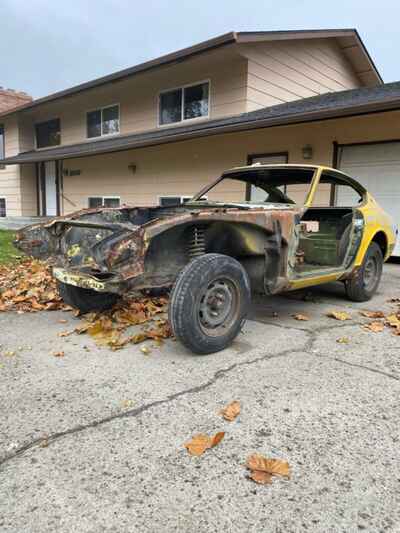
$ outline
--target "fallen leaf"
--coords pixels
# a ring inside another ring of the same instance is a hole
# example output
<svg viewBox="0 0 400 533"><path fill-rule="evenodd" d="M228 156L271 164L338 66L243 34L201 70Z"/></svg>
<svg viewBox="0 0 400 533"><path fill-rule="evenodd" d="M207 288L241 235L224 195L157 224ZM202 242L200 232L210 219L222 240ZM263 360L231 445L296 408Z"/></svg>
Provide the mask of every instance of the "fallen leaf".
<svg viewBox="0 0 400 533"><path fill-rule="evenodd" d="M240 411L240 402L238 401L233 401L230 403L224 408L220 411L220 414L222 414L223 418L228 421L232 421L239 415Z"/></svg>
<svg viewBox="0 0 400 533"><path fill-rule="evenodd" d="M246 466L251 470L266 472L272 475L282 476L283 477L290 478L290 468L288 462L280 459L267 458L260 454L255 453L248 457L246 462Z"/></svg>
<svg viewBox="0 0 400 533"><path fill-rule="evenodd" d="M368 324L362 326L363 329L366 330L374 332L380 332L384 330L384 324L381 322L375 321Z"/></svg>
<svg viewBox="0 0 400 533"><path fill-rule="evenodd" d="M66 331L60 332L59 331L58 336L62 338L65 337L69 336L73 333L74 333L75 330L69 330L71 331Z"/></svg>
<svg viewBox="0 0 400 533"><path fill-rule="evenodd" d="M271 484L272 482L272 476L270 473L262 471L257 470L253 470L250 474L250 478L257 483L262 484Z"/></svg>
<svg viewBox="0 0 400 533"><path fill-rule="evenodd" d="M68 323L68 320L64 319L60 319L59 318L58 323L63 324Z"/></svg>
<svg viewBox="0 0 400 533"><path fill-rule="evenodd" d="M327 316L335 319L340 321L351 320L352 317L346 312L344 311L329 311L331 312L327 313Z"/></svg>
<svg viewBox="0 0 400 533"><path fill-rule="evenodd" d="M361 311L360 314L365 317L370 318L384 318L385 316L385 314L381 311Z"/></svg>
<svg viewBox="0 0 400 533"><path fill-rule="evenodd" d="M3 354L8 357L12 357L15 356L16 352L14 351L7 351Z"/></svg>
<svg viewBox="0 0 400 533"><path fill-rule="evenodd" d="M127 408L133 407L132 406L134 402L131 400L129 399L122 401L122 407Z"/></svg>
<svg viewBox="0 0 400 533"><path fill-rule="evenodd" d="M400 328L400 321L399 317L395 314L393 314L386 317L386 324L391 327L398 328Z"/></svg>
<svg viewBox="0 0 400 533"><path fill-rule="evenodd" d="M310 318L306 315L302 314L298 313L300 314L296 314L292 315L294 319L295 319L299 321L308 321L309 319Z"/></svg>
<svg viewBox="0 0 400 533"><path fill-rule="evenodd" d="M64 357L65 354L64 351L59 351L57 352L53 352L52 356L53 355L55 357Z"/></svg>
<svg viewBox="0 0 400 533"><path fill-rule="evenodd" d="M336 340L337 343L344 344L348 344L350 341L351 340L347 337L341 337Z"/></svg>
<svg viewBox="0 0 400 533"><path fill-rule="evenodd" d="M145 355L149 355L151 353L151 349L147 346L141 346L140 348L141 352L145 354Z"/></svg>
<svg viewBox="0 0 400 533"><path fill-rule="evenodd" d="M188 451L190 455L197 456L201 455L208 449L216 446L223 438L225 434L224 432L218 432L214 437L210 437L205 434L198 434L194 436L191 440L184 444Z"/></svg>

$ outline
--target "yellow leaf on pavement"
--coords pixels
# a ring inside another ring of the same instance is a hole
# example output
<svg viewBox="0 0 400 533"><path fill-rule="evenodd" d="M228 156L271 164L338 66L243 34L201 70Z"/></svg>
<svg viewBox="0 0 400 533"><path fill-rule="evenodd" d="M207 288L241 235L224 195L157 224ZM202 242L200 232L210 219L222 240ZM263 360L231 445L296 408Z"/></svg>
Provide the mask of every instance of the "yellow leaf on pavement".
<svg viewBox="0 0 400 533"><path fill-rule="evenodd" d="M230 403L224 408L220 411L220 414L222 414L223 418L228 421L232 421L239 415L240 411L240 402L238 401L233 401Z"/></svg>
<svg viewBox="0 0 400 533"><path fill-rule="evenodd" d="M336 340L337 343L344 344L348 344L350 341L351 340L347 337L341 337Z"/></svg>
<svg viewBox="0 0 400 533"><path fill-rule="evenodd" d="M270 473L262 471L257 470L253 470L252 472L251 470L250 478L257 483L262 484L271 484L272 482L272 476Z"/></svg>
<svg viewBox="0 0 400 533"><path fill-rule="evenodd" d="M335 319L340 321L351 320L352 317L346 312L344 311L330 311L327 315L327 316Z"/></svg>
<svg viewBox="0 0 400 533"><path fill-rule="evenodd" d="M294 318L299 321L308 321L309 319L310 318L306 315L302 314L294 314L293 317Z"/></svg>

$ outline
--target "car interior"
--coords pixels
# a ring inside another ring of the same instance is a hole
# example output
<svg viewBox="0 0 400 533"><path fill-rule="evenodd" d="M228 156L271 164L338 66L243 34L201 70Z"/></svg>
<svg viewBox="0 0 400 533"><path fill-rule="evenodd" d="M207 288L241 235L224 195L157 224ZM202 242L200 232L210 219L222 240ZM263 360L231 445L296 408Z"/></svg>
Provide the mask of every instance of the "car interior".
<svg viewBox="0 0 400 533"><path fill-rule="evenodd" d="M361 204L364 198L365 191L362 186L350 179L343 178L341 174L333 171L327 171L322 174L315 193L312 206L306 209L295 229L295 234L298 239L298 244L295 261L292 265L294 272L300 277L318 271L337 268L343 266L351 246L356 208ZM254 172L238 173L222 180L238 180L247 182L246 199L251 204L278 204L303 206L310 188L314 172L314 168L289 168L255 168Z"/></svg>

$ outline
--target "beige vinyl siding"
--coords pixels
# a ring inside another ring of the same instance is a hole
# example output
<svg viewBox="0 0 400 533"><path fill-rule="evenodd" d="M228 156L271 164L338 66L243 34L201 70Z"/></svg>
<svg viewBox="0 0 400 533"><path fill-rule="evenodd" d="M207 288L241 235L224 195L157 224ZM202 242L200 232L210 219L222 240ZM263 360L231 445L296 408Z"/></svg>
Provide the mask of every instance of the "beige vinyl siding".
<svg viewBox="0 0 400 533"><path fill-rule="evenodd" d="M9 165L0 170L0 197L6 199L6 212L7 216L18 216L22 214L21 209L20 171L18 165ZM1 121L4 125L5 131L5 153L6 157L15 155L19 153L19 144L17 122L16 117L11 117Z"/></svg>
<svg viewBox="0 0 400 533"><path fill-rule="evenodd" d="M247 111L267 106L317 95L323 93L355 88L361 86L361 82L341 50L335 39L310 39L305 40L244 44L240 45L241 54L248 59L248 73L247 77L248 91L248 98Z"/></svg>
<svg viewBox="0 0 400 533"><path fill-rule="evenodd" d="M222 135L160 146L86 158L64 161L64 167L70 169L81 169L81 175L76 177L64 176L64 212L70 212L87 206L88 196L121 196L121 203L132 205L156 205L159 196L177 195L188 196L192 195L219 175L225 169L246 164L248 155L285 152L289 151L289 163L306 163L332 165L333 149L333 140L344 143L373 141L400 138L400 111L369 116L341 119ZM232 201L244 200L244 190L239 183L237 189L230 188L217 196L209 195L210 198ZM313 146L313 160L305 162L302 158L302 148L306 142ZM328 199L328 190L318 190L317 202L326 203ZM138 167L133 175L127 166L133 163Z"/></svg>
<svg viewBox="0 0 400 533"><path fill-rule="evenodd" d="M126 134L158 128L158 96L161 91L208 80L210 81L210 119L242 113L246 110L246 91L247 59L230 49L211 52L152 72L145 73L87 91L60 101L41 106L40 110L25 112L20 135L27 149L33 149L34 124L55 118L61 118L61 144L66 145L87 141L86 128L86 113L91 110L115 104L120 104L120 134Z"/></svg>

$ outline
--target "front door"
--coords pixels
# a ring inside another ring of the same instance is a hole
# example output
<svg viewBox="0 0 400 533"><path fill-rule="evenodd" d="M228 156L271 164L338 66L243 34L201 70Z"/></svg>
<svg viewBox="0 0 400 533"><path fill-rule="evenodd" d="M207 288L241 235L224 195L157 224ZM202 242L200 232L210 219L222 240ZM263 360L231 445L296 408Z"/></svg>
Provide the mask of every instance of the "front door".
<svg viewBox="0 0 400 533"><path fill-rule="evenodd" d="M41 173L41 183L42 187L41 204L41 214L44 216L58 216L58 203L57 196L58 192L56 161L49 161L42 164Z"/></svg>

